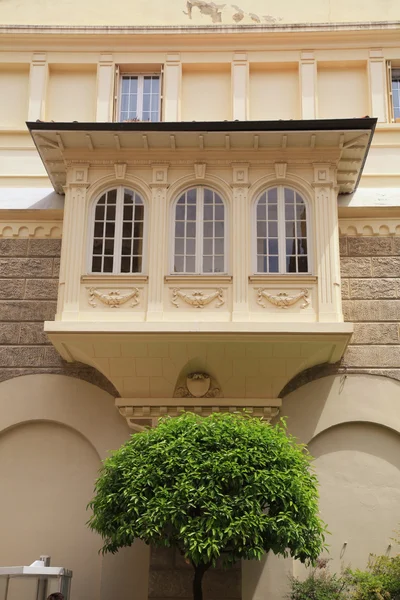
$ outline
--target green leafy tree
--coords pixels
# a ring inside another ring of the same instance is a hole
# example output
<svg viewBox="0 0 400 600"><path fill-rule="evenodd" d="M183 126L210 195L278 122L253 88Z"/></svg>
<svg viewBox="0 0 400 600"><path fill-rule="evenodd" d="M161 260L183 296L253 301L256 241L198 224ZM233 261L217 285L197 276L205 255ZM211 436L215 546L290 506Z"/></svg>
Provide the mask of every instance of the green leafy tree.
<svg viewBox="0 0 400 600"><path fill-rule="evenodd" d="M310 469L310 456L304 447L287 435L284 422L273 426L244 414L214 414L205 418L188 412L177 417L161 419L158 427L133 435L130 440L105 461L95 487L95 496L89 505L93 512L88 525L103 537L104 545L101 551L115 553L120 548L132 545L135 539L140 539L151 545L175 547L194 567L193 600L202 600L202 580L205 573L220 558L227 567L240 559L259 559L268 551L287 556L289 554L303 562L314 561L323 549L325 527L318 516L317 479Z"/></svg>

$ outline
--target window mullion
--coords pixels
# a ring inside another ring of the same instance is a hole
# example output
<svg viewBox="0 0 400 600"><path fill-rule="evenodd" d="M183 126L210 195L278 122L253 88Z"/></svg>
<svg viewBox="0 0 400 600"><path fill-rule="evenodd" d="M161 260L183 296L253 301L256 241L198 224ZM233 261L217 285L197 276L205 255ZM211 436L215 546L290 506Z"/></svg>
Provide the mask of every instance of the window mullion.
<svg viewBox="0 0 400 600"><path fill-rule="evenodd" d="M204 192L203 188L197 188L196 193L196 274L202 274L203 250L203 222L204 200Z"/></svg>
<svg viewBox="0 0 400 600"><path fill-rule="evenodd" d="M119 274L121 271L121 264L122 242L122 222L124 195L124 188L120 186L117 189L116 214L115 227L114 258L113 265L113 274Z"/></svg>
<svg viewBox="0 0 400 600"><path fill-rule="evenodd" d="M137 118L142 121L143 115L143 96L144 80L144 76L139 74L138 79L138 86L137 107Z"/></svg>
<svg viewBox="0 0 400 600"><path fill-rule="evenodd" d="M285 214L284 195L284 191L282 186L278 186L278 244L279 266L279 273L286 273L286 250L285 229L286 231L285 222Z"/></svg>

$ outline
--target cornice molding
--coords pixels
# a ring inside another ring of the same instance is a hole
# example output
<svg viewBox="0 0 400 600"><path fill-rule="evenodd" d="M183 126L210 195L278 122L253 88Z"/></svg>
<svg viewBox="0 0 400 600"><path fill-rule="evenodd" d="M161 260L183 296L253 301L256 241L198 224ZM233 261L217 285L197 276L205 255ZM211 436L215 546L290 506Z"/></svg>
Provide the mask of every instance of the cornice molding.
<svg viewBox="0 0 400 600"><path fill-rule="evenodd" d="M59 209L47 210L40 210L9 209L0 211L0 238L44 238L58 239L62 237L63 217L63 210Z"/></svg>
<svg viewBox="0 0 400 600"><path fill-rule="evenodd" d="M366 218L368 217L356 219L346 218L339 219L339 234L342 236L400 236L400 218Z"/></svg>

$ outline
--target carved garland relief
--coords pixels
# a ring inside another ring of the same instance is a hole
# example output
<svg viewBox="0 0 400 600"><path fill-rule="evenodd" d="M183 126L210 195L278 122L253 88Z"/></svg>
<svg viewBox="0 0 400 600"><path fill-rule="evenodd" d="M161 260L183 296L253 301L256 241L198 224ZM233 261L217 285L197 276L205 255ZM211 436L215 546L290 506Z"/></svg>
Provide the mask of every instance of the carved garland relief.
<svg viewBox="0 0 400 600"><path fill-rule="evenodd" d="M215 300L218 300L215 306L216 308L220 308L225 302L223 294L223 290L224 289L220 288L213 292L208 295L201 291L194 291L191 293L186 293L182 292L180 288L174 288L172 291L172 297L171 301L173 305L177 308L180 306L179 299L183 300L186 303L196 308L201 309L203 308Z"/></svg>
<svg viewBox="0 0 400 600"><path fill-rule="evenodd" d="M285 292L281 292L276 295L269 294L266 289L260 288L257 291L257 303L264 308L266 308L265 299L271 304L279 308L284 309L294 305L298 302L303 299L305 301L301 304L300 308L304 309L310 304L309 295L309 290L305 289L301 290L297 295L291 296Z"/></svg>
<svg viewBox="0 0 400 600"><path fill-rule="evenodd" d="M140 301L139 296L139 289L135 288L130 292L126 294L122 295L119 290L111 291L108 293L103 293L96 289L91 286L88 290L89 297L88 301L89 305L96 309L97 306L96 299L107 306L111 308L118 308L122 305L131 300L130 307L134 307L138 305Z"/></svg>

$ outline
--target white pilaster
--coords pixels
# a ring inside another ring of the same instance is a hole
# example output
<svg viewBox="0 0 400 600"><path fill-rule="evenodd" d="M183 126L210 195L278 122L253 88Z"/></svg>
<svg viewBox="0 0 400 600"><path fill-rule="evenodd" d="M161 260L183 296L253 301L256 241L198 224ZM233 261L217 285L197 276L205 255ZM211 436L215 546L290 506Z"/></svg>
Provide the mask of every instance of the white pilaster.
<svg viewBox="0 0 400 600"><path fill-rule="evenodd" d="M180 121L180 102L181 88L182 68L179 53L175 53L171 54L167 54L167 58L164 69L164 94L163 103L164 121L175 122Z"/></svg>
<svg viewBox="0 0 400 600"><path fill-rule="evenodd" d="M249 187L248 178L248 165L243 165L237 164L233 166L233 180L232 233L232 240L231 244L232 250L233 294L233 306L232 321L249 321L248 293L248 276L249 254L249 218L248 191Z"/></svg>
<svg viewBox="0 0 400 600"><path fill-rule="evenodd" d="M233 57L232 68L232 108L233 120L247 120L248 114L248 102L249 80L249 66L246 53L235 53Z"/></svg>
<svg viewBox="0 0 400 600"><path fill-rule="evenodd" d="M343 318L341 301L340 280L339 234L337 200L337 188L335 188L335 177L331 165L321 164L314 164L315 215L315 233L314 237L316 246L315 251L318 282L319 322L342 322Z"/></svg>
<svg viewBox="0 0 400 600"><path fill-rule="evenodd" d="M29 94L28 121L35 121L39 119L44 119L45 115L45 104L48 75L48 66L46 53L34 53L32 59L30 67Z"/></svg>
<svg viewBox="0 0 400 600"><path fill-rule="evenodd" d="M147 321L162 321L163 311L164 277L166 238L167 216L167 191L168 187L167 178L167 169L166 165L157 166L153 164L153 174L152 193L149 224L149 271Z"/></svg>
<svg viewBox="0 0 400 600"><path fill-rule="evenodd" d="M114 98L115 67L112 54L101 54L97 69L97 97L96 120L98 122L113 122Z"/></svg>
<svg viewBox="0 0 400 600"><path fill-rule="evenodd" d="M300 79L301 101L301 107L302 119L315 119L317 116L316 104L317 76L317 68L314 53L309 51L301 52L300 65Z"/></svg>
<svg viewBox="0 0 400 600"><path fill-rule="evenodd" d="M85 249L87 222L87 190L88 184L87 180L88 170L87 166L73 169L72 176L65 187L65 196L63 230L59 285L60 289L59 300L59 309L62 321L78 321L79 309L80 286Z"/></svg>
<svg viewBox="0 0 400 600"><path fill-rule="evenodd" d="M386 66L382 50L371 50L369 53L369 75L370 97L370 116L378 118L378 122L387 122L387 109L386 86Z"/></svg>

